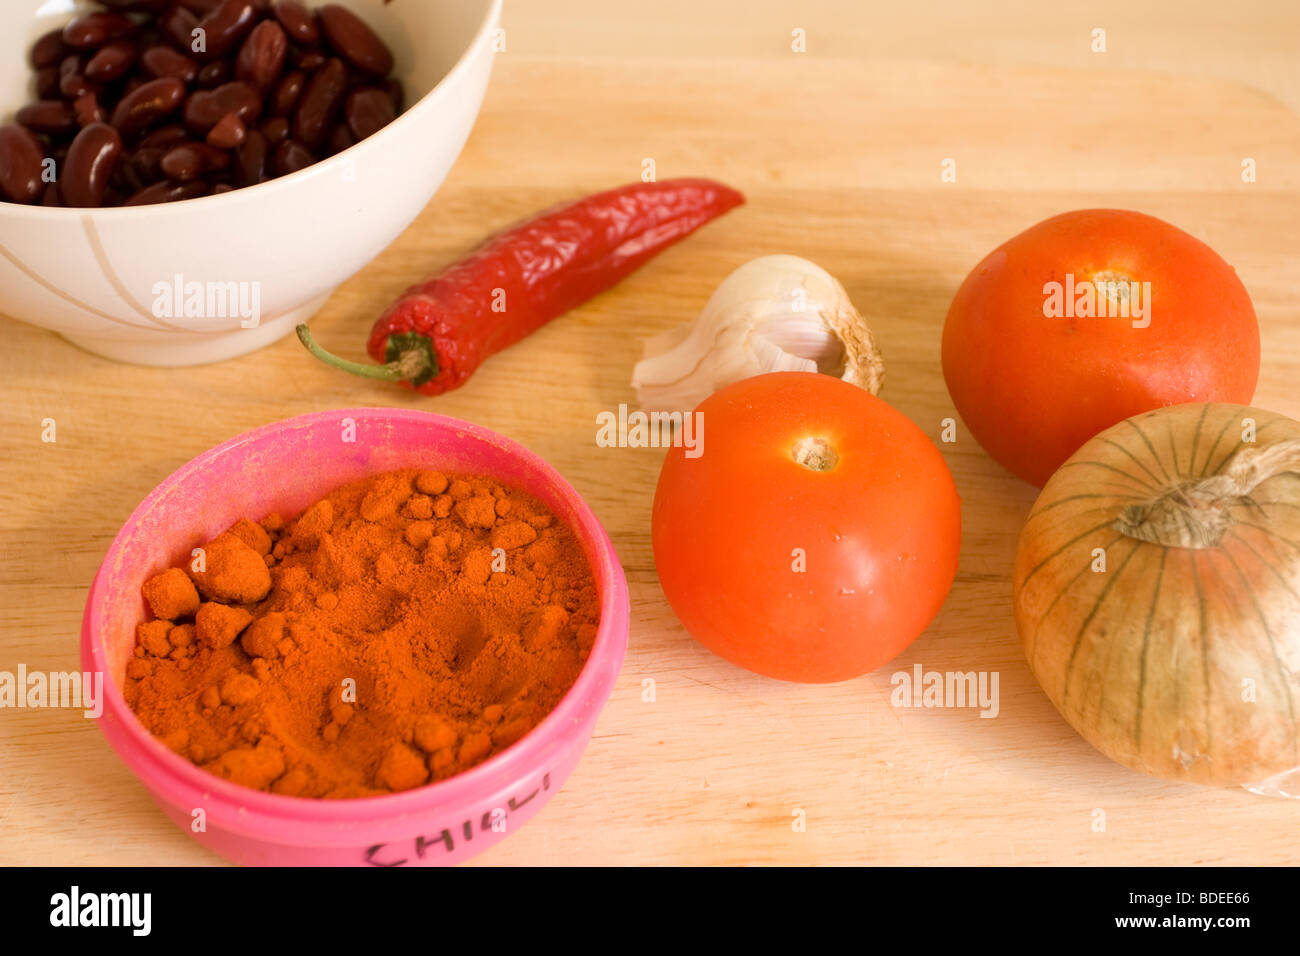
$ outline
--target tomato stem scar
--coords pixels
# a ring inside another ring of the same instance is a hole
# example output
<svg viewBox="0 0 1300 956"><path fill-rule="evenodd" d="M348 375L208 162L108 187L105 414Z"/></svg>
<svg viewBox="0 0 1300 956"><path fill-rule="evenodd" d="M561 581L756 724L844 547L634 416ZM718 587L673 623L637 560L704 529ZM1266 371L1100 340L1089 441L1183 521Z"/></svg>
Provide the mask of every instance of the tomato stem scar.
<svg viewBox="0 0 1300 956"><path fill-rule="evenodd" d="M825 439L818 437L807 437L796 442L792 450L792 457L794 461L804 467L814 471L828 471L834 469L838 463L838 456L832 445Z"/></svg>
<svg viewBox="0 0 1300 956"><path fill-rule="evenodd" d="M1105 269L1092 273L1090 280L1094 285L1098 296L1106 295L1109 301L1111 315L1128 314L1128 303L1130 296L1130 284L1134 280L1129 274L1113 269Z"/></svg>

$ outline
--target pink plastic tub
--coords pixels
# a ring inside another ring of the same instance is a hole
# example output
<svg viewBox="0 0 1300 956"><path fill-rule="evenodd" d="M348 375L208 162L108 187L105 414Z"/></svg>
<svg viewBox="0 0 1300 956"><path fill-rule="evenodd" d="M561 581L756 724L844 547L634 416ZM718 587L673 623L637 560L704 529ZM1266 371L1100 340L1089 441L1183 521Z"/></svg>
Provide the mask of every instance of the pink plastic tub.
<svg viewBox="0 0 1300 956"><path fill-rule="evenodd" d="M105 709L99 723L108 740L170 818L202 844L236 863L271 865L427 865L459 862L492 846L532 817L560 788L581 757L623 662L629 630L629 599L623 570L606 532L573 488L540 458L502 436L463 421L416 411L380 408L339 410L297 417L249 432L201 455L170 476L142 502L114 540L90 590L82 627L82 668L105 673ZM591 564L601 599L601 621L590 657L571 690L540 725L507 749L462 775L405 793L349 800L313 800L268 794L225 782L170 751L143 728L120 693L138 625L146 616L140 588L146 578L187 558L191 551L244 516L260 517L275 511L291 517L335 487L361 477L406 466L491 475L538 498L573 529Z"/></svg>

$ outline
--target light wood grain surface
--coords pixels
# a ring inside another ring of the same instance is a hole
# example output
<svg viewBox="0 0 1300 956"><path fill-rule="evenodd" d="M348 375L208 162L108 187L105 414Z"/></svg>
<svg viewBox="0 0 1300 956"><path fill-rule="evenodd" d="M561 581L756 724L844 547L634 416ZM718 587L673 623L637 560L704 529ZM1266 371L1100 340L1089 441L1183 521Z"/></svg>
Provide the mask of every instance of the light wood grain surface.
<svg viewBox="0 0 1300 956"><path fill-rule="evenodd" d="M750 203L659 258L626 282L488 363L462 391L430 401L317 366L292 339L224 365L173 371L120 366L82 353L52 334L2 319L0 477L0 669L75 670L81 606L98 563L122 520L163 477L198 453L239 432L290 415L348 405L411 405L469 419L521 440L567 475L607 526L625 563L634 603L630 651L619 683L579 769L536 819L479 860L484 863L1288 863L1300 856L1295 803L1136 776L1094 752L1056 715L1023 663L1011 618L1009 574L1017 531L1035 493L997 467L965 434L943 449L963 494L964 554L952 597L927 633L883 671L845 684L804 688L754 677L703 651L677 624L656 581L649 541L650 504L662 452L595 446L595 415L635 398L627 382L643 337L693 317L715 285L743 260L778 251L808 256L838 276L879 334L889 372L883 396L935 437L952 408L939 372L939 335L946 306L965 273L994 245L1037 220L1069 208L1116 204L1156 214L1206 240L1239 270L1262 320L1264 367L1256 404L1299 416L1300 330L1300 120L1277 99L1215 73L1170 75L1021 64L790 55L786 29L771 55L714 57L635 48L600 57L601 32L580 33L585 49L564 48L563 19L546 27L535 3L511 8L509 38L478 127L448 183L405 235L333 297L313 325L325 345L359 359L370 320L401 290L493 230L550 203L639 177L643 159L654 158L659 176L713 175L746 190ZM219 863L159 813L89 720L67 710L0 711L0 863ZM889 675L919 663L929 670L997 671L1001 713L891 708ZM1259 183L1240 182L1241 158L1258 160ZM957 160L957 183L940 182L942 159ZM39 441L44 418L57 420L58 442ZM1257 25L1263 46L1282 42L1267 24ZM645 680L655 681L655 702L642 700ZM1095 811L1106 812L1106 832L1094 832ZM806 813L806 832L791 828L797 810Z"/></svg>

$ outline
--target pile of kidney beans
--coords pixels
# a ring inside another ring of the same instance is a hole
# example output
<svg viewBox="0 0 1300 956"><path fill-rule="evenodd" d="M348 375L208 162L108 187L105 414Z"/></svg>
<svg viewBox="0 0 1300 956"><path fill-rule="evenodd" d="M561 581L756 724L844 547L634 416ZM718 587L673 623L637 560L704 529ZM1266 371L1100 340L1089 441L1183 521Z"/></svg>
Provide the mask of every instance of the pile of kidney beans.
<svg viewBox="0 0 1300 956"><path fill-rule="evenodd" d="M99 0L104 10L80 14L62 29L41 37L30 50L39 99L18 111L15 122L0 126L0 199L16 203L74 207L130 206L169 202L225 192L296 172L365 139L392 121L403 107L403 87L390 75L394 60L388 47L358 16L339 4L326 4L313 11L298 0Z"/></svg>

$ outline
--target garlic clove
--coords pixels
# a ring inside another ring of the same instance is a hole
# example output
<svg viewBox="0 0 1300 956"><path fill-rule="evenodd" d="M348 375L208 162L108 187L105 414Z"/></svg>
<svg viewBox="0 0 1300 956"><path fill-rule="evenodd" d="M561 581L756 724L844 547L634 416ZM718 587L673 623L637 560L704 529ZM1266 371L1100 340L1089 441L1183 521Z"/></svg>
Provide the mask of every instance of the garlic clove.
<svg viewBox="0 0 1300 956"><path fill-rule="evenodd" d="M793 255L774 255L752 260L731 273L717 288L695 321L647 339L643 359L635 368L632 382L643 410L689 410L717 390L743 378L774 371L809 371L835 375L876 395L883 381L883 365L872 333L838 281L814 263Z"/></svg>

